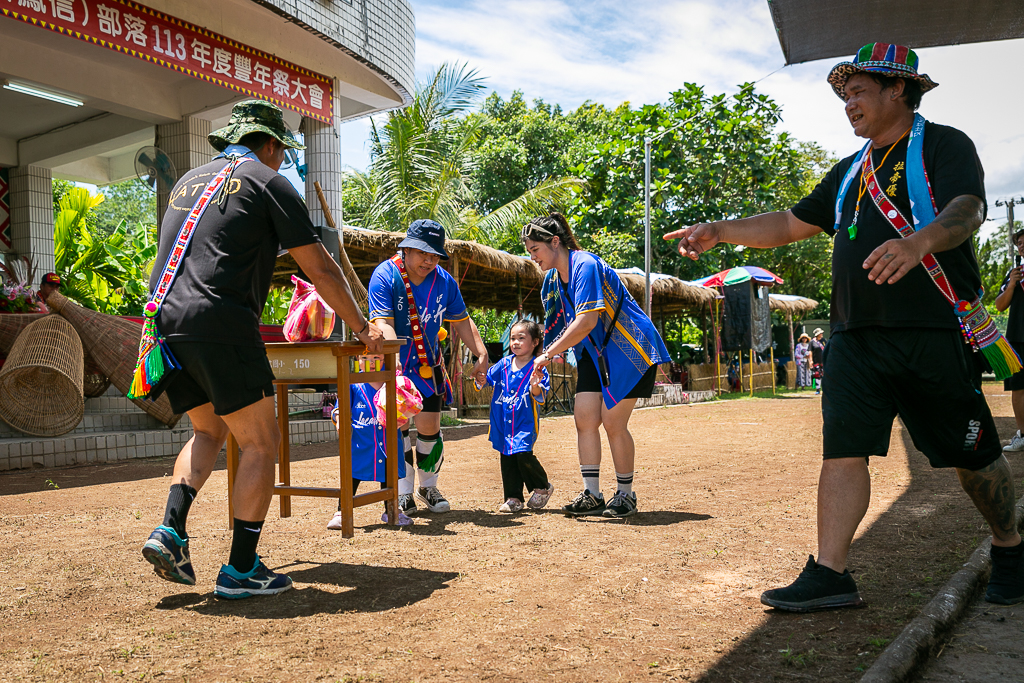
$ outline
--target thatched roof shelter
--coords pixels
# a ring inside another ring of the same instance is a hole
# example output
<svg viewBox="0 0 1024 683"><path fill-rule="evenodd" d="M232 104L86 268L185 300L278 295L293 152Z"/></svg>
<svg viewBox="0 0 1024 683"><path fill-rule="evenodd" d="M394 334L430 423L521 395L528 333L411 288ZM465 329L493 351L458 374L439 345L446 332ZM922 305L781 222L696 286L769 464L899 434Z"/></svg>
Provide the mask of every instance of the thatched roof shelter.
<svg viewBox="0 0 1024 683"><path fill-rule="evenodd" d="M448 239L445 246L453 258L443 265L457 278L467 306L506 311L517 310L521 299L523 311L541 314L540 289L543 273L531 260L469 241ZM346 253L361 282L367 285L374 269L382 262L395 254L405 234L344 227L343 236ZM653 310L655 315L674 316L686 311L695 310L715 297L712 291L691 285L675 278L662 278L652 281ZM297 271L295 262L288 254L279 258L275 270L275 284L285 285L290 275ZM644 277L620 273L625 286L639 302L644 299Z"/></svg>
<svg viewBox="0 0 1024 683"><path fill-rule="evenodd" d="M812 299L791 295L769 293L769 308L773 311L778 311L783 314L796 315L809 313L818 307L818 302Z"/></svg>

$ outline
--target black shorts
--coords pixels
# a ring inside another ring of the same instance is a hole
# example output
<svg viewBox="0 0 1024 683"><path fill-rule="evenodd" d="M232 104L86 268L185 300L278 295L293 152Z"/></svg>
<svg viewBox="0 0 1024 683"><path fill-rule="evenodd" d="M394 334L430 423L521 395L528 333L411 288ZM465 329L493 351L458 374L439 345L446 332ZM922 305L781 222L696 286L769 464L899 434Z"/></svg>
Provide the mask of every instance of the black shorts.
<svg viewBox="0 0 1024 683"><path fill-rule="evenodd" d="M585 348L577 362L577 369L578 373L575 394L587 392L601 393L603 389L596 364L591 357ZM624 399L651 398L657 375L657 365L652 365L637 382Z"/></svg>
<svg viewBox="0 0 1024 683"><path fill-rule="evenodd" d="M1024 390L1024 370L1016 373L1010 377L1004 380L1004 391L1017 391ZM1010 342L1011 345L1021 359L1024 360L1024 343Z"/></svg>
<svg viewBox="0 0 1024 683"><path fill-rule="evenodd" d="M207 403L212 403L216 415L228 415L275 394L273 383L274 376L264 348L202 342L170 342L170 348L182 369L167 387L166 392L172 408L177 413L183 413Z"/></svg>
<svg viewBox="0 0 1024 683"><path fill-rule="evenodd" d="M932 467L954 467L972 470L982 469L1001 456L1001 447L994 421L981 389L981 369L957 330L867 327L835 333L825 350L822 395L824 458L883 456L887 454L893 419L900 416L916 447L927 456Z"/></svg>
<svg viewBox="0 0 1024 683"><path fill-rule="evenodd" d="M421 412L426 413L440 413L443 406L443 399L441 395L436 393L423 399L423 407Z"/></svg>

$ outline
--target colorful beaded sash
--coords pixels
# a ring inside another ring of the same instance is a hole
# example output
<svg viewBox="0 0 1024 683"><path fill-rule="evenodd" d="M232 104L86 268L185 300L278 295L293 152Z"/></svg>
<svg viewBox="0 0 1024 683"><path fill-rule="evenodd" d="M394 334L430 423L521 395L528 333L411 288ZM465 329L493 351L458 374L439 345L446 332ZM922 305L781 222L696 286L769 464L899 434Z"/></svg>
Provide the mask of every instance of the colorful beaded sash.
<svg viewBox="0 0 1024 683"><path fill-rule="evenodd" d="M176 370L180 367L167 345L166 340L159 332L156 321L162 304L172 285L199 221L211 203L213 195L220 190L224 189L235 169L244 162L252 160L249 156L233 157L209 183L190 211L181 227L150 300L144 307L144 323L133 381L128 393L128 398L156 398L159 394L161 380L167 379L170 371Z"/></svg>
<svg viewBox="0 0 1024 683"><path fill-rule="evenodd" d="M1021 361L1009 343L999 331L981 301L983 290L979 291L978 298L972 302L959 299L934 254L928 253L920 261L943 296L952 306L959 322L963 336L974 349L982 351L998 379L1006 379L1022 369ZM876 181L870 152L864 156L863 171L868 179L867 187L874 203L888 223L904 238L912 236L916 231L889 199Z"/></svg>

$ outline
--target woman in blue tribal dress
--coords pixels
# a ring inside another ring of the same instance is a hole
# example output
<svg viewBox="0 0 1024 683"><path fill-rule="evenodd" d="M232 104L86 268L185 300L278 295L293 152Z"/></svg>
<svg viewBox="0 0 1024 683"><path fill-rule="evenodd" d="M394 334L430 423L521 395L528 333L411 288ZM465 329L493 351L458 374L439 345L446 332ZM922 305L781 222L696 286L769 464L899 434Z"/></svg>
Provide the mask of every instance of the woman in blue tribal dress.
<svg viewBox="0 0 1024 683"><path fill-rule="evenodd" d="M635 448L627 425L637 399L651 397L658 365L670 359L666 347L651 321L626 290L617 273L596 255L580 250L563 215L556 213L535 219L523 227L522 238L529 256L546 272L541 292L545 313L544 352L535 359L535 367L545 367L552 358L573 348L578 370L574 414L578 438L578 453L585 490L561 511L569 516L600 515L625 518L636 513L638 503L632 490ZM603 426L608 437L618 484L615 495L606 506L599 484L601 449L599 428Z"/></svg>

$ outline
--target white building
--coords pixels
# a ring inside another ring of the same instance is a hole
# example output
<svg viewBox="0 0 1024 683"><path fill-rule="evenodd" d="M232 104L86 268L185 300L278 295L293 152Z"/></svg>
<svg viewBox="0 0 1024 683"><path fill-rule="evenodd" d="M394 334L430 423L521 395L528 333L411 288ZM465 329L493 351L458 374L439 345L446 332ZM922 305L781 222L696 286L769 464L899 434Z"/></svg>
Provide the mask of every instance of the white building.
<svg viewBox="0 0 1024 683"><path fill-rule="evenodd" d="M206 134L226 123L233 103L255 96L273 101L284 108L286 123L306 136L307 200L315 224L325 224L311 183L318 179L336 212L341 207L339 123L410 103L414 82L415 30L410 0L0 0L0 168L0 250L33 256L39 274L54 269L51 179L55 177L101 185L135 177L134 159L138 149L152 144L168 153L178 176L213 157ZM166 197L157 202L161 216Z"/></svg>

